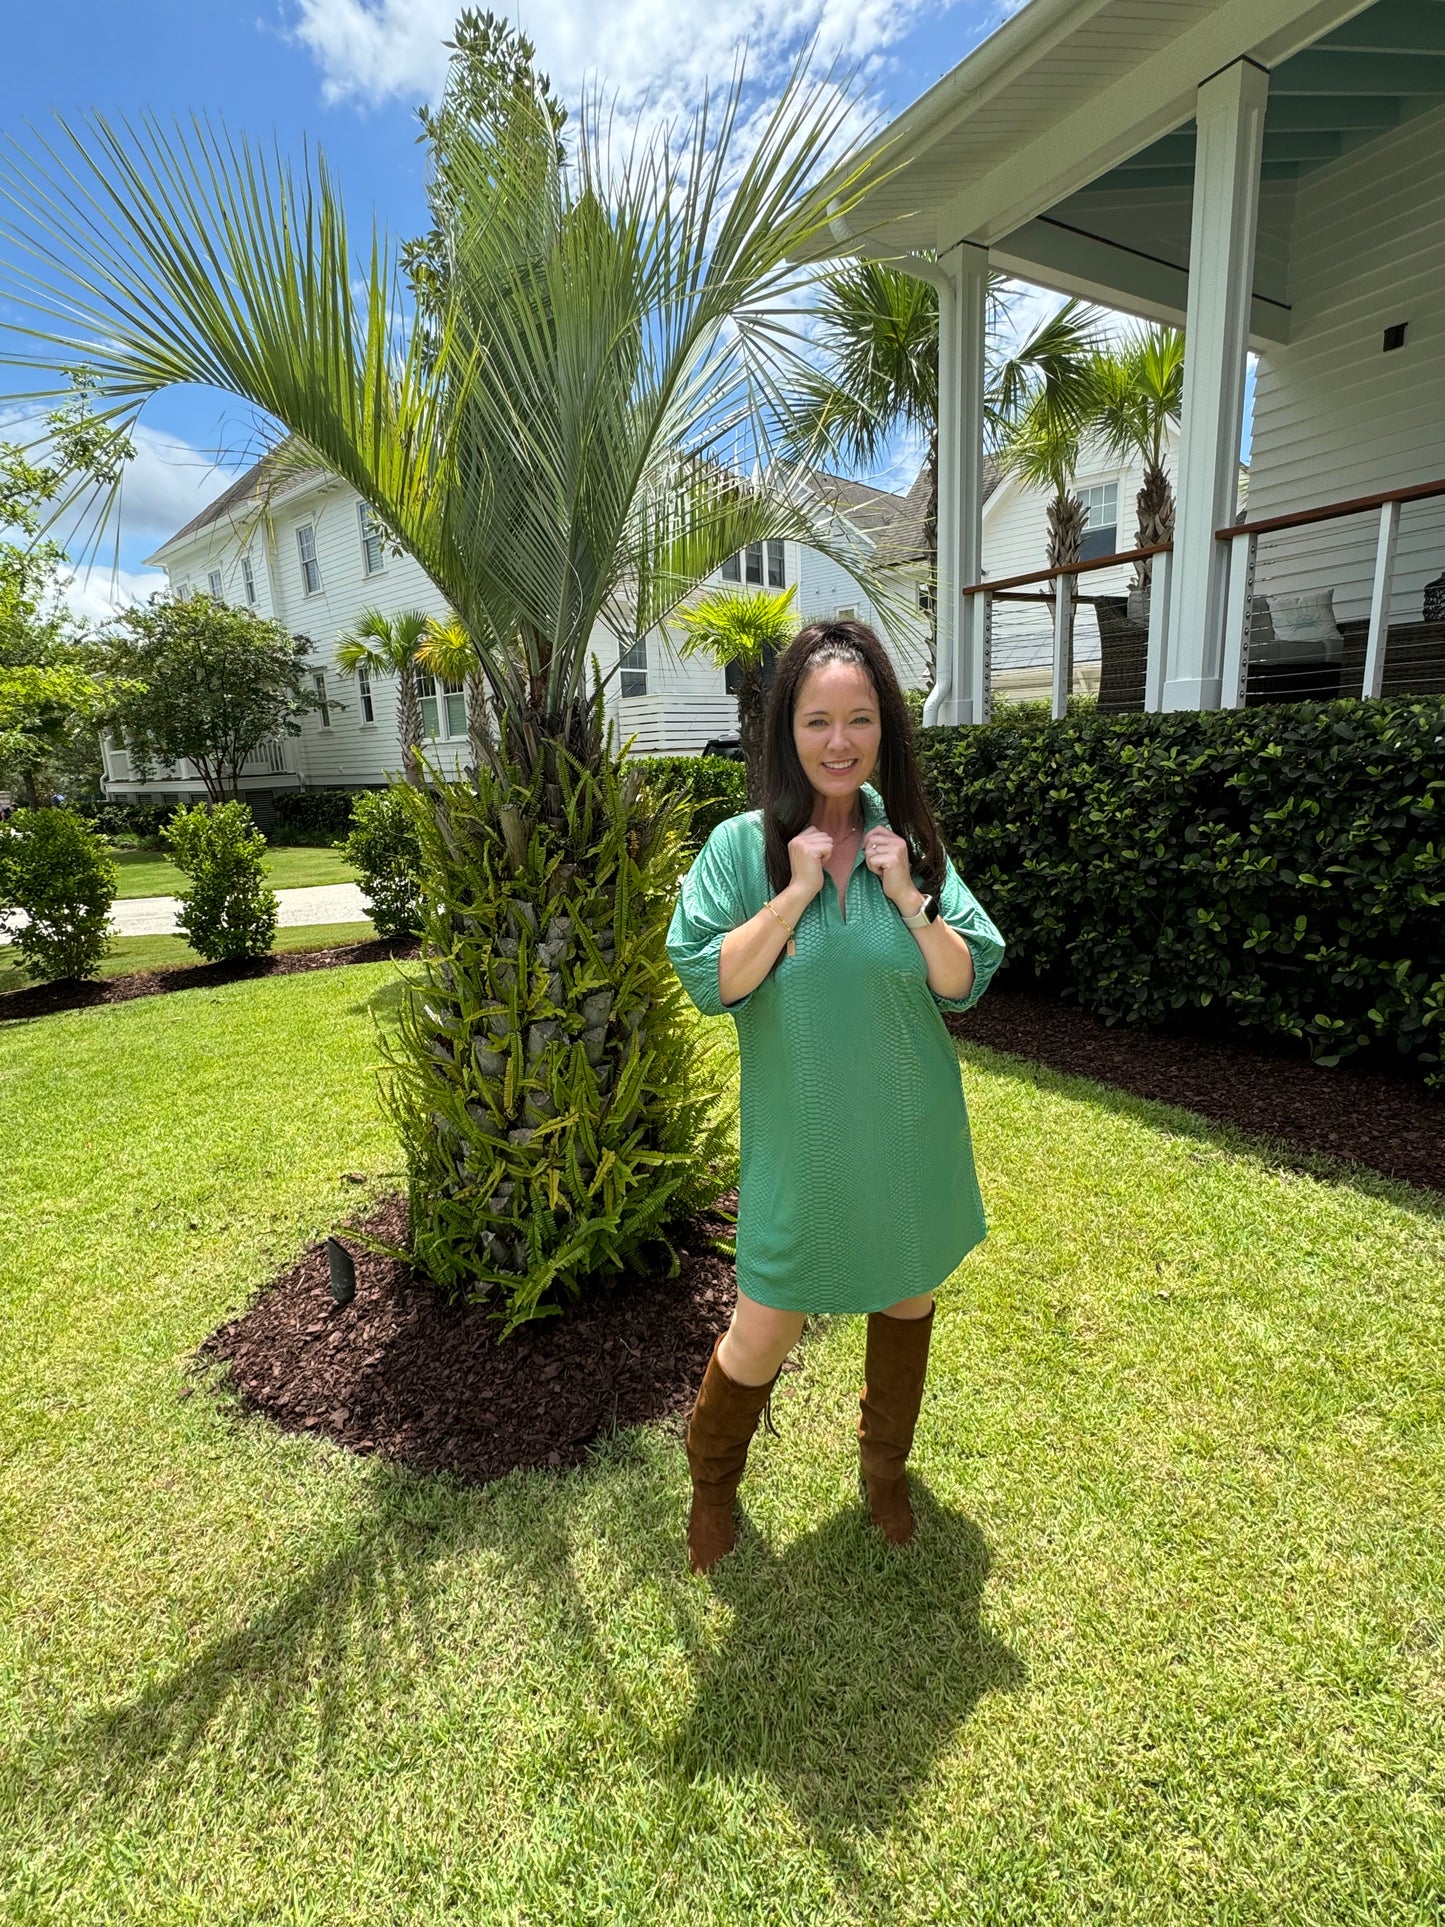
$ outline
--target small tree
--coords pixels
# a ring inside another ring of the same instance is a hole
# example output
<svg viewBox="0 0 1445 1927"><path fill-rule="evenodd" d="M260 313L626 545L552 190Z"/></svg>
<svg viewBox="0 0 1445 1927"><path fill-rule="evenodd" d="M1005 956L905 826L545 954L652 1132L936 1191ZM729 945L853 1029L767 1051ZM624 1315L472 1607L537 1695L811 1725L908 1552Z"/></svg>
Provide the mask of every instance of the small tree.
<svg viewBox="0 0 1445 1927"><path fill-rule="evenodd" d="M423 783L421 759L422 717L417 681L419 654L433 627L432 618L419 609L408 610L391 617L373 608L362 613L353 630L337 643L336 662L345 675L354 676L364 668L368 673L398 678L398 727L404 779L415 787Z"/></svg>
<svg viewBox="0 0 1445 1927"><path fill-rule="evenodd" d="M675 619L687 634L679 652L684 658L705 653L721 668L735 667L739 674L738 692L739 736L747 773L747 807L760 807L763 800L763 768L765 691L764 674L770 656L786 646L798 627L792 587L783 592L718 590L679 610Z"/></svg>
<svg viewBox="0 0 1445 1927"><path fill-rule="evenodd" d="M421 855L418 835L399 789L359 794L353 804L352 827L342 846L347 859L356 869L377 935L386 940L418 935L422 921L419 874Z"/></svg>
<svg viewBox="0 0 1445 1927"><path fill-rule="evenodd" d="M22 912L25 920L12 934L28 975L41 981L93 977L109 948L109 919L117 885L116 868L103 840L71 812L59 809L19 810L0 831L0 904Z"/></svg>
<svg viewBox="0 0 1445 1927"><path fill-rule="evenodd" d="M219 805L200 804L176 811L164 832L174 860L192 884L182 896L177 921L193 948L209 962L231 961L262 956L270 951L277 925L278 898L266 883L264 867L266 844L245 803L234 801Z"/></svg>
<svg viewBox="0 0 1445 1927"><path fill-rule="evenodd" d="M191 760L213 803L237 798L242 767L261 747L282 734L299 735L298 716L321 706L321 698L304 686L310 641L290 635L283 626L200 593L184 597L158 595L118 617L107 639L107 669L131 686L113 706L110 720L122 731L132 763L144 782L152 769Z"/></svg>

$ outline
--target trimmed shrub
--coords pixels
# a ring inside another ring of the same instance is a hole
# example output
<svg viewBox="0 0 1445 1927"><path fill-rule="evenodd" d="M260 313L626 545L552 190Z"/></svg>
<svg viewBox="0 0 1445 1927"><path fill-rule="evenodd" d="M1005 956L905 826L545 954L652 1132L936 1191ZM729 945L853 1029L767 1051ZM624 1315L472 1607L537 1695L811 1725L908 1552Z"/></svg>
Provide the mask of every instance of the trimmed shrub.
<svg viewBox="0 0 1445 1927"><path fill-rule="evenodd" d="M745 763L722 757L676 755L632 758L631 766L641 770L644 782L657 792L685 800L690 817L689 844L699 848L717 824L747 809Z"/></svg>
<svg viewBox="0 0 1445 1927"><path fill-rule="evenodd" d="M1440 1090L1445 1011L1445 700L1433 697L1162 715L1074 716L1060 723L933 729L920 734L920 752L942 831L1009 943L1008 966L1069 995L1109 1023L1161 1025L1184 1011L1206 1012L1226 1033L1303 1041L1316 1062L1329 1066L1361 1051L1392 1050Z"/></svg>
<svg viewBox="0 0 1445 1927"><path fill-rule="evenodd" d="M134 837L141 843L161 847L165 826L173 812L174 805L105 801L97 809L79 811L98 833L109 838Z"/></svg>
<svg viewBox="0 0 1445 1927"><path fill-rule="evenodd" d="M117 886L116 868L102 838L70 810L51 808L17 810L0 829L0 904L24 912L26 924L13 930L13 942L28 976L41 981L93 977L110 947L109 920Z"/></svg>
<svg viewBox="0 0 1445 1927"><path fill-rule="evenodd" d="M361 887L378 935L386 940L418 936L422 925L419 873L421 851L417 831L398 787L383 791L356 794L350 832L340 847L360 875Z"/></svg>
<svg viewBox="0 0 1445 1927"><path fill-rule="evenodd" d="M244 803L233 801L220 805L202 804L176 811L167 826L166 839L177 867L190 879L191 888L182 895L177 922L193 948L208 962L233 961L267 955L274 939L278 907L277 895L267 884L263 865L267 844Z"/></svg>
<svg viewBox="0 0 1445 1927"><path fill-rule="evenodd" d="M346 836L351 827L354 802L370 792L333 788L326 789L283 790L275 793L272 800L275 821L268 840L276 846L310 845L329 846Z"/></svg>

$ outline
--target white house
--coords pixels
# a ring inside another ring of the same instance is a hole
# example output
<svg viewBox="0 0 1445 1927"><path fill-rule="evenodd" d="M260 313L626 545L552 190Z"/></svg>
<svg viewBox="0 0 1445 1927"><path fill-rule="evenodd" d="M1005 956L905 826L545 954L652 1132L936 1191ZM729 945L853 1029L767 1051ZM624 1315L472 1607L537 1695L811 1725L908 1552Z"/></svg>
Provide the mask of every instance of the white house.
<svg viewBox="0 0 1445 1927"><path fill-rule="evenodd" d="M1445 5L1424 0L1031 0L878 137L879 172L856 205L840 171L831 250L893 258L940 289L939 679L928 704L929 720L982 721L993 696L991 591L984 579L984 335L989 268L1186 329L1187 365L1178 455L1176 540L1155 562L1144 671L1134 706L1168 710L1239 705L1256 673L1303 667L1343 695L1445 690L1445 101ZM1048 581L1057 614L1054 703L1067 694L1073 589L1086 589L1090 567ZM1246 357L1259 354L1248 521L1235 508Z"/></svg>
<svg viewBox="0 0 1445 1927"><path fill-rule="evenodd" d="M446 602L418 564L388 552L355 490L321 470L280 479L264 457L149 557L176 591L203 590L281 621L290 632L310 638L313 683L325 705L302 718L300 735L270 745L243 773L242 788L265 823L272 794L287 788L379 786L400 769L394 680L345 677L336 667L335 648L366 608L446 614ZM623 652L599 630L599 660L607 683L607 705L621 735L643 753L688 753L737 730L737 708L723 671L700 659L681 661L668 635L659 631ZM795 585L801 621L847 612L876 623L878 615L846 575L825 557L792 541L753 545L707 586L727 580L776 588ZM899 574L917 607L926 572L922 559L922 485L906 498L824 475L816 484ZM104 755L106 793L120 800L189 801L203 793L190 768L139 777L122 744L108 739ZM466 752L465 697L461 687L427 679L422 686L422 709L432 757L455 772ZM926 682L926 616L921 612L891 648L906 685Z"/></svg>

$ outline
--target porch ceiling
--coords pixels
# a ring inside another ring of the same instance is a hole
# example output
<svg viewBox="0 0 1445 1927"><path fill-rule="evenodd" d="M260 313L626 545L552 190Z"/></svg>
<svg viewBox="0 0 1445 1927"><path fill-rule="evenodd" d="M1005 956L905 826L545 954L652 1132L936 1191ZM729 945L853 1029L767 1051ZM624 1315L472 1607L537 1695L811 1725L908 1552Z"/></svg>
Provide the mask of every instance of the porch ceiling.
<svg viewBox="0 0 1445 1927"><path fill-rule="evenodd" d="M1445 0L1142 0L1031 0L995 35L885 131L873 151L888 172L859 208L835 224L838 243L878 254L976 241L1001 265L1031 278L1161 319L1183 319L1194 172L1193 94L1204 79L1242 56L1270 69L1252 328L1258 342L1288 337L1290 246L1295 188L1301 178L1445 101Z"/></svg>

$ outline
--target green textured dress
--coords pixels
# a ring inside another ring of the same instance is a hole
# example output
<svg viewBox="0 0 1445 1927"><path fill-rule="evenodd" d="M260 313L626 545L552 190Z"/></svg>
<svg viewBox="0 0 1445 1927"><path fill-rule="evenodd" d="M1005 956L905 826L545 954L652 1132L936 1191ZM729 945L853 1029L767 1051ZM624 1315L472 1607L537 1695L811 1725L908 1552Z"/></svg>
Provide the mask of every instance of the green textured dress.
<svg viewBox="0 0 1445 1927"><path fill-rule="evenodd" d="M762 1305L811 1313L865 1313L935 1290L986 1232L956 1051L940 1013L968 1009L984 991L1005 951L1000 933L949 864L940 913L969 943L976 979L966 999L942 999L930 990L922 951L858 849L847 886L845 919L831 876L796 925L796 956L782 955L770 975L746 997L725 1008L719 992L719 956L726 934L754 916L774 893L766 876L761 812L749 812L716 827L683 882L668 936L669 955L690 998L705 1015L730 1014L736 1022L741 1062L741 1165L737 1246L738 1288ZM888 822L880 795L867 785L861 791L866 829Z"/></svg>

